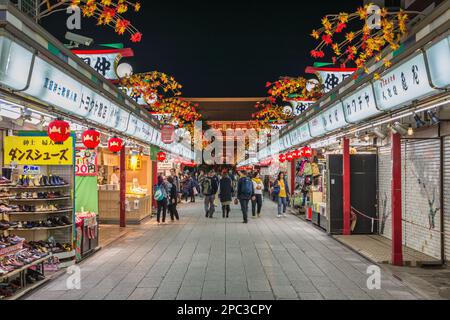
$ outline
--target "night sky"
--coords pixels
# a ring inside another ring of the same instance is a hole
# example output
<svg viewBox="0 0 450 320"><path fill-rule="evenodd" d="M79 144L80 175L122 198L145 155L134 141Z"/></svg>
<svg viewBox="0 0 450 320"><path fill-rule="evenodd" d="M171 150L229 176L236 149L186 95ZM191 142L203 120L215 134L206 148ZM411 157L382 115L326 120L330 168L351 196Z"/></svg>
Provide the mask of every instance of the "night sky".
<svg viewBox="0 0 450 320"><path fill-rule="evenodd" d="M96 27L93 19L82 19L82 29L75 32L95 39L96 44L116 42L122 42L134 50L136 56L128 61L133 65L135 72L141 72L157 70L173 75L184 87L182 96L189 97L257 97L266 96L265 82L275 80L280 76L299 76L304 74L304 68L315 61L309 56L309 52L314 46L314 41L309 35L312 29L320 27L320 20L325 14L353 11L361 4L361 0L352 0L338 1L334 0L296 1L277 0L268 2L244 0L212 1L147 1L142 1L141 13L128 12L125 17L131 20L144 36L142 42L138 44L129 43L129 35L120 36L115 34L113 29L105 26ZM66 13L54 13L42 21L42 25L64 43Z"/></svg>

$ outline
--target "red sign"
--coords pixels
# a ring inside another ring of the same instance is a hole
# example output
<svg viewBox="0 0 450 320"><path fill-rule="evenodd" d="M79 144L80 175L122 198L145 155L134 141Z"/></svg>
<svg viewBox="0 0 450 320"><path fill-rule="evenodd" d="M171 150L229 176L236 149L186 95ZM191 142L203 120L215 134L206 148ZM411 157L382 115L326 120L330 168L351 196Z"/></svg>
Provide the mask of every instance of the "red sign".
<svg viewBox="0 0 450 320"><path fill-rule="evenodd" d="M97 151L87 149L77 148L76 151L76 161L75 170L76 176L97 176L97 168L98 156Z"/></svg>
<svg viewBox="0 0 450 320"><path fill-rule="evenodd" d="M158 161L161 162L165 161L167 157L166 154L167 153L160 151L162 152L158 152L157 157Z"/></svg>
<svg viewBox="0 0 450 320"><path fill-rule="evenodd" d="M175 129L173 125L162 125L161 128L161 136L162 142L166 144L170 144L174 142L175 134Z"/></svg>

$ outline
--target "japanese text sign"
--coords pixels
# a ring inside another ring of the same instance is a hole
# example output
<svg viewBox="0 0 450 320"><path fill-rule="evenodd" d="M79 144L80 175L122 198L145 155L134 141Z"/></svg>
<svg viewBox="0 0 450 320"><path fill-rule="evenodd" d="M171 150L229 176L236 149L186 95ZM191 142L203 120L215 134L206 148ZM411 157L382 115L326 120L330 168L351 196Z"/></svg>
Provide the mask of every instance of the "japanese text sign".
<svg viewBox="0 0 450 320"><path fill-rule="evenodd" d="M47 137L27 137L7 136L4 141L4 162L6 166L12 163L23 165L73 165L73 138L71 137L62 144L56 144Z"/></svg>

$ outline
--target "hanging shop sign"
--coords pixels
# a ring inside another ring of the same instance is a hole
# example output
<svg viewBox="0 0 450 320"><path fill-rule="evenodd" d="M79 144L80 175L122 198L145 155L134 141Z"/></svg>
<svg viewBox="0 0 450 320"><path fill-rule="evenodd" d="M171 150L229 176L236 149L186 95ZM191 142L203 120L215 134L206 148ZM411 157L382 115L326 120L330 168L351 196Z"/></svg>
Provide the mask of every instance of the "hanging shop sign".
<svg viewBox="0 0 450 320"><path fill-rule="evenodd" d="M344 68L322 67L318 68L314 67L307 67L305 73L316 74L320 81L324 89L324 93L330 92L332 90L349 77L358 69L354 68Z"/></svg>
<svg viewBox="0 0 450 320"><path fill-rule="evenodd" d="M450 86L450 36L447 37L438 42L426 50L427 59L429 67L431 80L434 86L441 88L446 88Z"/></svg>
<svg viewBox="0 0 450 320"><path fill-rule="evenodd" d="M293 111L293 115L297 117L306 112L315 102L316 101L304 100L292 100L290 102L292 106Z"/></svg>
<svg viewBox="0 0 450 320"><path fill-rule="evenodd" d="M175 129L173 125L162 125L161 128L161 132L162 142L166 144L170 144L174 142L175 134Z"/></svg>
<svg viewBox="0 0 450 320"><path fill-rule="evenodd" d="M310 133L308 124L307 123L302 125L298 128L299 134L299 143L302 143L312 138Z"/></svg>
<svg viewBox="0 0 450 320"><path fill-rule="evenodd" d="M71 137L61 144L56 144L47 136L26 137L8 136L4 140L4 164L8 165L12 164L25 165L73 165L73 138Z"/></svg>
<svg viewBox="0 0 450 320"><path fill-rule="evenodd" d="M271 123L270 125L273 130L280 130L286 126L288 124L286 123Z"/></svg>
<svg viewBox="0 0 450 320"><path fill-rule="evenodd" d="M318 116L317 116L308 122L309 127L310 131L310 135L313 137L317 137L322 135L326 133L323 120L322 120L320 115Z"/></svg>
<svg viewBox="0 0 450 320"><path fill-rule="evenodd" d="M395 68L383 76L379 80L374 83L374 88L378 106L381 110L390 110L402 106L427 95L433 91L429 83L424 57L425 56L421 53Z"/></svg>
<svg viewBox="0 0 450 320"><path fill-rule="evenodd" d="M98 155L97 151L81 148L77 148L75 152L75 172L77 176L97 176Z"/></svg>
<svg viewBox="0 0 450 320"><path fill-rule="evenodd" d="M128 48L123 49L117 49L95 50L72 50L72 52L82 59L82 60L97 72L107 79L110 80L119 80L116 72L117 66L120 60L124 57L130 57L134 56L132 49Z"/></svg>
<svg viewBox="0 0 450 320"><path fill-rule="evenodd" d="M338 104L331 107L326 110L319 115L323 123L323 126L327 132L329 132L343 127L347 125L348 124L345 118L343 108L341 103L338 103Z"/></svg>
<svg viewBox="0 0 450 320"><path fill-rule="evenodd" d="M123 140L117 137L113 137L108 140L108 147L109 151L114 152L112 153L117 153L121 151L123 144Z"/></svg>
<svg viewBox="0 0 450 320"><path fill-rule="evenodd" d="M17 90L21 90L26 87L29 72L31 67L32 53L23 47L14 42L10 39L0 35L1 60L0 58L0 82L6 84L11 88Z"/></svg>
<svg viewBox="0 0 450 320"><path fill-rule="evenodd" d="M343 105L346 118L348 122L352 123L356 123L358 122L376 115L382 113L382 111L378 110L376 104L372 86L373 85L369 84L364 86L353 94L346 97L342 100Z"/></svg>

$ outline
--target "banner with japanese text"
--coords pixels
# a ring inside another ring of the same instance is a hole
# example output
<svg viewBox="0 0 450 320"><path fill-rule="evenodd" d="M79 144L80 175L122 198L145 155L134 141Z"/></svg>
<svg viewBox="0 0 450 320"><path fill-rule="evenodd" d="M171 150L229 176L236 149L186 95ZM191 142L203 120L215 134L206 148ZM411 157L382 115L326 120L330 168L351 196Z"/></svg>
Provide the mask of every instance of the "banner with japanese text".
<svg viewBox="0 0 450 320"><path fill-rule="evenodd" d="M4 140L4 164L7 165L13 164L22 165L73 165L73 138L71 137L62 144L56 144L46 136L7 136Z"/></svg>

